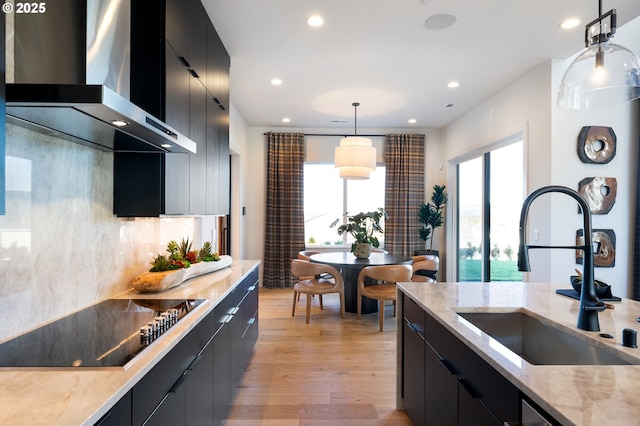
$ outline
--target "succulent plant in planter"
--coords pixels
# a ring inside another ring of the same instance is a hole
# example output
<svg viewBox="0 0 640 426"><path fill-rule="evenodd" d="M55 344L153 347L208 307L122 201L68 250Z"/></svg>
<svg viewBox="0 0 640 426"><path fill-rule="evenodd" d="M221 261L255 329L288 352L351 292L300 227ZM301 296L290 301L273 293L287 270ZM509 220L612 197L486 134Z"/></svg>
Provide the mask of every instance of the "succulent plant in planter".
<svg viewBox="0 0 640 426"><path fill-rule="evenodd" d="M384 232L380 223L381 219L387 219L388 215L383 207L370 212L361 212L352 216L347 215L347 223L339 226L337 230L339 235L346 233L350 234L355 240L351 247L351 251L358 257L364 258L368 257L372 246L377 248L380 244L379 239L374 234ZM339 223L341 219L337 219L331 225L332 228Z"/></svg>
<svg viewBox="0 0 640 426"><path fill-rule="evenodd" d="M432 248L433 242L433 235L435 230L443 225L444 221L444 208L448 200L448 198L445 185L434 185L430 203L425 203L421 205L419 212L419 217L420 221L423 225L419 232L420 239L425 241L425 248L430 252L434 252Z"/></svg>

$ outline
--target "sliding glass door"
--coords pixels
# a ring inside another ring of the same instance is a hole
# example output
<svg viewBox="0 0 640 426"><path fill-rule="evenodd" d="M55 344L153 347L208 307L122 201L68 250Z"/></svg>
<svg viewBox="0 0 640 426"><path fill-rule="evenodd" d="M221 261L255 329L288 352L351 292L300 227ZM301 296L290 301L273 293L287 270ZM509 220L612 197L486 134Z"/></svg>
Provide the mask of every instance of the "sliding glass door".
<svg viewBox="0 0 640 426"><path fill-rule="evenodd" d="M521 273L517 271L517 259L519 215L524 195L524 171L523 142L520 135L456 163L456 189L457 268L456 275L457 281L521 281Z"/></svg>

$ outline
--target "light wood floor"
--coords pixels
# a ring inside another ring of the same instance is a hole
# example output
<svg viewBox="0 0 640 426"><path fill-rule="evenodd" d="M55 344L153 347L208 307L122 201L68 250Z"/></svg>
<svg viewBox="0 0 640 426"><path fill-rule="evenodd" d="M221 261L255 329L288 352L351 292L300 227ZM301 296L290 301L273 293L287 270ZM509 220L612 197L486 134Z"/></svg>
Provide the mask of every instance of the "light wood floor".
<svg viewBox="0 0 640 426"><path fill-rule="evenodd" d="M295 317L291 317L293 294L291 289L260 289L259 324L260 333L255 347L253 357L233 404L226 426L276 425L281 426L314 425L411 425L404 411L395 411L396 385L396 329L392 305L386 307L384 333L379 333L378 313L364 315L359 322L354 314L346 313L346 319L340 319L338 295L334 294L324 295L324 310L320 311L317 296L313 298L310 324L305 324L305 294L298 303Z"/></svg>

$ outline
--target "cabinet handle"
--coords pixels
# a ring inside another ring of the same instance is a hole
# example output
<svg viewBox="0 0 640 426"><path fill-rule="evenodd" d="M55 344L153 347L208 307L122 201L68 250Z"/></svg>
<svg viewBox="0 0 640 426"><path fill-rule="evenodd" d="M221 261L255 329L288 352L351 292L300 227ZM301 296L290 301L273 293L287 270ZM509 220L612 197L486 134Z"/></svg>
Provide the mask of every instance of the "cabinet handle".
<svg viewBox="0 0 640 426"><path fill-rule="evenodd" d="M168 393L175 393L179 387L187 377L187 371L184 371L183 373L174 384L170 389Z"/></svg>
<svg viewBox="0 0 640 426"><path fill-rule="evenodd" d="M256 289L256 285L255 284L251 286L248 288L248 291L254 291Z"/></svg>
<svg viewBox="0 0 640 426"><path fill-rule="evenodd" d="M227 324L228 323L233 319L233 315L230 314L225 317L225 318L222 322L223 324Z"/></svg>
<svg viewBox="0 0 640 426"><path fill-rule="evenodd" d="M458 381L460 385L469 395L472 399L481 399L481 396L468 382L461 378L459 378Z"/></svg>
<svg viewBox="0 0 640 426"><path fill-rule="evenodd" d="M231 310L230 315L236 315L240 308L237 306L235 307Z"/></svg>
<svg viewBox="0 0 640 426"><path fill-rule="evenodd" d="M194 70L195 69L189 68L189 70L188 70L190 74L194 77L199 79L200 78L199 74Z"/></svg>
<svg viewBox="0 0 640 426"><path fill-rule="evenodd" d="M181 62L182 62L184 66L190 69L191 69L191 65L190 64L185 57L181 56L179 58Z"/></svg>
<svg viewBox="0 0 640 426"><path fill-rule="evenodd" d="M409 329L413 332L417 333L418 331L415 327L410 321L405 318L405 322Z"/></svg>
<svg viewBox="0 0 640 426"><path fill-rule="evenodd" d="M450 375L457 375L457 373L454 367L450 365L448 361L444 359L439 359L439 360L441 364Z"/></svg>
<svg viewBox="0 0 640 426"><path fill-rule="evenodd" d="M251 317L253 318L249 319L248 323L249 325L253 325L255 323L256 319L255 317Z"/></svg>
<svg viewBox="0 0 640 426"><path fill-rule="evenodd" d="M199 363L202 358L202 357L201 353L199 353L190 364L187 368L187 371L189 371L193 370L198 363Z"/></svg>

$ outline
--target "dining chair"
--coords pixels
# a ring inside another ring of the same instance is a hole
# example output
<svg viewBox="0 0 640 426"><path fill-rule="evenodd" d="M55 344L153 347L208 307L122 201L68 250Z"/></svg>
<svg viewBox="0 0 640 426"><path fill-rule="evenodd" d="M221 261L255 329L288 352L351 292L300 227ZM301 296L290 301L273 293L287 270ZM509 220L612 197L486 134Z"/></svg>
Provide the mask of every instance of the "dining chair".
<svg viewBox="0 0 640 426"><path fill-rule="evenodd" d="M411 281L418 282L436 282L435 275L439 268L439 256L435 255L420 255L416 256L412 256L413 264L412 263L413 272Z"/></svg>
<svg viewBox="0 0 640 426"><path fill-rule="evenodd" d="M379 266L369 266L362 269L358 276L357 289L357 318L360 319L361 313L362 297L378 300L379 306L380 332L383 332L385 302L389 300L393 301L395 317L396 297L396 282L411 282L412 269L412 265L383 265ZM365 278L373 280L373 284L365 285Z"/></svg>
<svg viewBox="0 0 640 426"><path fill-rule="evenodd" d="M300 251L297 255L297 259L306 260L306 261L310 261L310 256L321 253L320 251L304 250ZM322 295L319 295L319 300L321 309L323 308L323 304ZM297 298L298 302L300 299L300 293L298 293ZM311 277L304 277L307 278L313 278Z"/></svg>
<svg viewBox="0 0 640 426"><path fill-rule="evenodd" d="M315 254L319 254L322 252L318 251L305 250L298 252L297 258L303 260L310 261L310 256L314 255Z"/></svg>
<svg viewBox="0 0 640 426"><path fill-rule="evenodd" d="M343 319L345 315L344 290L344 282L342 276L338 270L332 266L299 259L293 259L291 265L292 274L298 277L300 281L294 284L292 316L295 316L295 310L299 294L302 293L306 294L306 323L309 324L310 319L311 299L313 295L318 294L321 302L320 305L321 310L323 309L321 296L324 294L333 293L339 293L341 315ZM331 276L330 280L325 277L327 274Z"/></svg>

